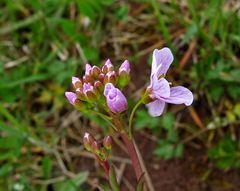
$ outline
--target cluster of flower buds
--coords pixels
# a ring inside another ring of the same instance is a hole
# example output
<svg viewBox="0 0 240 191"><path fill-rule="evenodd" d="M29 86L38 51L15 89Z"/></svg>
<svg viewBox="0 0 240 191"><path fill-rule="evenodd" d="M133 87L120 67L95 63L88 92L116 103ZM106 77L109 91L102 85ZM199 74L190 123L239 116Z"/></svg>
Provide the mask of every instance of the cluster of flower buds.
<svg viewBox="0 0 240 191"><path fill-rule="evenodd" d="M120 89L124 87L129 83L130 79L130 66L127 60L123 62L118 71L118 72L114 71L114 67L109 58L101 69L97 66L93 66L86 64L84 77L83 75L82 79L76 77L72 77L72 84L75 92L65 92L65 95L70 103L80 110L86 109L89 106L93 105L95 106L101 104L102 107L103 105L102 103L106 102L110 110L115 113L124 111L127 107L127 102L125 97L119 89L114 87L119 85Z"/></svg>
<svg viewBox="0 0 240 191"><path fill-rule="evenodd" d="M112 149L112 138L111 136L107 136L101 141L100 142L96 141L94 137L90 134L86 132L83 138L83 142L85 149L89 151L90 152L94 153L101 161L106 161Z"/></svg>

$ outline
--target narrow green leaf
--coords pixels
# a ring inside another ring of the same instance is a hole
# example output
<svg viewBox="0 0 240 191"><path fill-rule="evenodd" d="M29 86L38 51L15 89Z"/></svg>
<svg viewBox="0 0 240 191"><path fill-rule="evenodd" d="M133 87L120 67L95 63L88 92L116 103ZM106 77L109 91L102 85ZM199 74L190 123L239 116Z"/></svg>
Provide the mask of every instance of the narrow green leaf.
<svg viewBox="0 0 240 191"><path fill-rule="evenodd" d="M44 178L48 179L49 178L51 177L52 165L52 160L47 156L45 156L42 161L42 167Z"/></svg>
<svg viewBox="0 0 240 191"><path fill-rule="evenodd" d="M84 171L85 172L81 172L73 178L69 180L68 180L55 184L55 187L57 191L77 191L79 190L79 186L86 181L86 180L88 176L88 172Z"/></svg>
<svg viewBox="0 0 240 191"><path fill-rule="evenodd" d="M113 191L120 191L120 187L117 181L116 174L113 166L111 166L110 169L109 176L109 180L111 187Z"/></svg>
<svg viewBox="0 0 240 191"><path fill-rule="evenodd" d="M145 181L144 177L144 173L143 173L138 181L136 191L143 191L144 185L144 179Z"/></svg>
<svg viewBox="0 0 240 191"><path fill-rule="evenodd" d="M11 172L13 168L12 164L8 163L5 164L0 167L0 177L3 176L4 176Z"/></svg>

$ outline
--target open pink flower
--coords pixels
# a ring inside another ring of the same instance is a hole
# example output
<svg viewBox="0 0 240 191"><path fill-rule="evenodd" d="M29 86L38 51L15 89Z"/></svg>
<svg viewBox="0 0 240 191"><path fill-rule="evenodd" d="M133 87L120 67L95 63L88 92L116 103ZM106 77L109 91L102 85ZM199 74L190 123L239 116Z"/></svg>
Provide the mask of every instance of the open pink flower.
<svg viewBox="0 0 240 191"><path fill-rule="evenodd" d="M171 50L168 48L164 48L160 50L155 49L153 53L152 67L151 72L150 84L147 89L148 92L150 92L149 96L153 101L148 104L147 105L150 115L155 117L156 116L160 116L162 113L164 109L165 105L165 103L180 104L184 104L187 106L191 105L193 101L193 96L192 92L188 89L182 86L170 87L169 83L164 77L171 64L173 60L173 56Z"/></svg>

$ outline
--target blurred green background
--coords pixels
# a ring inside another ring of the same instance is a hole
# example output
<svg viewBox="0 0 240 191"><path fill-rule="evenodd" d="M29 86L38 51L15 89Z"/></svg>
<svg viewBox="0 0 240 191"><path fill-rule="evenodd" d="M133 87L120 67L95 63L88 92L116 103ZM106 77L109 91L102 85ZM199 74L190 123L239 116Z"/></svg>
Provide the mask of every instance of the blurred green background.
<svg viewBox="0 0 240 191"><path fill-rule="evenodd" d="M126 58L131 62L133 79L127 92L132 102L136 101L135 97L130 96L148 82L152 52L155 48L170 47L174 54L175 58L172 68L167 77L173 84L184 85L194 92L195 100L193 106L189 108L181 106L170 106L161 118L150 118L145 108L141 108L136 115L135 126L138 134L147 134L152 136L156 143L152 155L156 158L170 159L176 157L184 157L190 146L194 144L201 147L201 153L213 167L205 173L213 172L215 168L226 169L240 168L240 143L239 139L240 109L240 5L238 0L145 0L125 1L117 0L19 0L15 1L3 0L0 3L0 186L0 191L12 190L17 191L39 190L44 191L51 190L58 191L93 190L95 183L92 178L102 176L100 172L95 172L93 160L88 159L88 155L82 147L82 135L85 130L93 129L94 134L100 136L105 132L100 128L102 121L94 116L87 117L76 111L67 102L63 93L71 87L71 76L81 76L86 62L97 65L102 65L107 58L111 59L114 65L119 66Z"/></svg>

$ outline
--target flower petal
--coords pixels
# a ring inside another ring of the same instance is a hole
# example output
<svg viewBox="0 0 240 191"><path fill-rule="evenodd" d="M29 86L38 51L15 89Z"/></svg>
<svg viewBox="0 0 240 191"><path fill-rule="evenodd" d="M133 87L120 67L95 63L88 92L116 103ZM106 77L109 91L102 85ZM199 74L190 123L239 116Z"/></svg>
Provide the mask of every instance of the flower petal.
<svg viewBox="0 0 240 191"><path fill-rule="evenodd" d="M193 96L192 92L188 89L182 86L178 86L170 88L170 97L164 97L160 99L168 103L179 104L185 104L187 106L191 105L193 101Z"/></svg>
<svg viewBox="0 0 240 191"><path fill-rule="evenodd" d="M128 61L129 60L125 60L121 65L119 69L119 74L122 74L120 73L125 72L129 74L130 72L130 65Z"/></svg>
<svg viewBox="0 0 240 191"><path fill-rule="evenodd" d="M104 96L107 96L108 95L110 90L114 88L114 87L112 83L108 83L105 85L104 92Z"/></svg>
<svg viewBox="0 0 240 191"><path fill-rule="evenodd" d="M156 100L148 104L147 105L149 114L154 117L160 116L163 112L165 106L165 102L160 100Z"/></svg>
<svg viewBox="0 0 240 191"><path fill-rule="evenodd" d="M65 92L65 95L70 104L74 105L74 103L77 98L76 94L72 92Z"/></svg>
<svg viewBox="0 0 240 191"><path fill-rule="evenodd" d="M91 66L90 64L86 64L85 67L85 75L90 75L90 71L92 67Z"/></svg>
<svg viewBox="0 0 240 191"><path fill-rule="evenodd" d="M152 93L154 98L156 98L160 99L162 97L169 97L170 95L170 87L168 82L165 78L161 78L158 80L156 76L157 75L153 75L152 84Z"/></svg>
<svg viewBox="0 0 240 191"><path fill-rule="evenodd" d="M173 55L170 49L166 47L159 50L155 49L153 53L152 70L151 74L153 75L154 73L158 75L156 76L159 77L161 75L166 73L170 66L173 61Z"/></svg>

